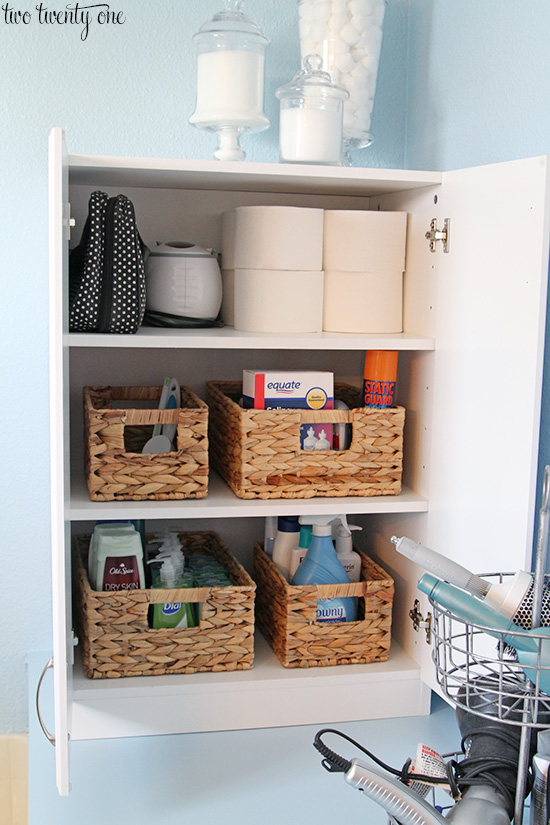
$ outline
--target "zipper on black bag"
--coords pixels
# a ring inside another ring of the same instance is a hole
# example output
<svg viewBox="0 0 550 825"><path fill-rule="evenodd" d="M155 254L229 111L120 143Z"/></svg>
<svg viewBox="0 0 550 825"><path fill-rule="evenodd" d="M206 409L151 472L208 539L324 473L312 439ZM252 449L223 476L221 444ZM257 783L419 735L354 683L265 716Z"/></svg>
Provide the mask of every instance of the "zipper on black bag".
<svg viewBox="0 0 550 825"><path fill-rule="evenodd" d="M106 205L104 229L104 245L103 268L102 286L100 303L98 317L98 332L103 333L111 331L113 299L113 290L114 234L114 215L117 199L117 197L110 197Z"/></svg>

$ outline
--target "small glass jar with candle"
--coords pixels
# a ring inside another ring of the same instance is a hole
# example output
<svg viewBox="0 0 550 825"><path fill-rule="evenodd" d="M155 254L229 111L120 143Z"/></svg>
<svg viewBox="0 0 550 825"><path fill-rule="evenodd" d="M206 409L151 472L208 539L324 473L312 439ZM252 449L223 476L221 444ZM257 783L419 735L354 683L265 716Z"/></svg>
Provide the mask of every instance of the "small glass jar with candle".
<svg viewBox="0 0 550 825"><path fill-rule="evenodd" d="M344 102L350 95L347 91L333 83L329 74L321 71L322 59L319 55L309 55L304 58L302 70L298 72L290 83L277 89L276 95L280 101L280 125L279 129L280 161L291 163L308 163L332 165L342 165L343 108Z"/></svg>
<svg viewBox="0 0 550 825"><path fill-rule="evenodd" d="M224 0L225 7L204 24L193 37L197 50L197 95L195 111L188 121L196 127L213 131L218 135L219 145L213 156L220 160L242 160L246 156L239 144L239 136L245 132L260 131L269 127L269 121L263 112L264 82L264 51L269 42L258 26L242 13L243 0Z"/></svg>

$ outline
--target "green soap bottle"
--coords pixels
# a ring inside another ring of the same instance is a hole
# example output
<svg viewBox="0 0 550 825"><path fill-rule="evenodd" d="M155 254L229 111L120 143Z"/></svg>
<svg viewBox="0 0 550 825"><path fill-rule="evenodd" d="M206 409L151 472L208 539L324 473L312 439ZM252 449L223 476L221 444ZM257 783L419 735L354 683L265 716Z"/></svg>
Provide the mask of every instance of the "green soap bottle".
<svg viewBox="0 0 550 825"><path fill-rule="evenodd" d="M197 622L193 603L183 602L170 602L152 605L152 614L151 625L153 629L166 628L177 628L196 627ZM192 579L184 574L182 569L174 563L173 558L169 556L163 560L159 573L159 581L150 589L164 589L187 588L192 586Z"/></svg>

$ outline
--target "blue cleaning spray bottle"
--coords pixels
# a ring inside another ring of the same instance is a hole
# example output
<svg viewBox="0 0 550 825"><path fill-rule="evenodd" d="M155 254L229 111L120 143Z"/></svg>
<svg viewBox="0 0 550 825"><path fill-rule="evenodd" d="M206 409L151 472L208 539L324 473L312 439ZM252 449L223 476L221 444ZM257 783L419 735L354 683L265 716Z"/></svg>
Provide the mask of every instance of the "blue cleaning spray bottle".
<svg viewBox="0 0 550 825"><path fill-rule="evenodd" d="M300 585L349 583L348 574L338 559L332 539L332 524L341 522L347 529L347 521L344 515L332 516L322 516L300 517L300 524L312 523L312 538L306 555L296 571L291 581L291 585ZM334 622L355 621L357 613L356 597L339 597L330 599L318 599L316 618L317 622Z"/></svg>

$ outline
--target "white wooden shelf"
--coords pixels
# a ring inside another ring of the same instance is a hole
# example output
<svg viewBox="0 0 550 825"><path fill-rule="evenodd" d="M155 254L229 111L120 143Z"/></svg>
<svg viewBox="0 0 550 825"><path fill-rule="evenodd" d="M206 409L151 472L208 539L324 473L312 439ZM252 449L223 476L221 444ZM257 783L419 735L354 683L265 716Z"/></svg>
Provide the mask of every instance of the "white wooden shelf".
<svg viewBox="0 0 550 825"><path fill-rule="evenodd" d="M338 511L346 514L407 513L428 512L428 502L426 498L405 487L398 496L351 497L296 499L247 500L238 498L224 481L214 471L210 476L208 497L201 499L191 499L176 501L145 501L141 502L125 501L99 502L90 501L83 472L73 472L72 489L68 518L72 521L84 521L113 518L146 518L165 519L266 517L284 513L288 515L324 514L336 501Z"/></svg>
<svg viewBox="0 0 550 825"><path fill-rule="evenodd" d="M260 633L255 635L255 661L252 670L240 671L92 680L85 678L80 661L74 666L71 740L273 727L421 715L429 713L429 690L421 680L419 666L393 641L388 662L363 665L288 669L283 667Z"/></svg>
<svg viewBox="0 0 550 825"><path fill-rule="evenodd" d="M317 350L354 351L366 349L394 349L404 351L428 351L436 349L434 339L406 333L369 335L332 333L291 334L262 334L237 331L230 327L195 329L168 329L148 327L141 327L135 335L125 335L82 333L72 333L67 336L67 344L73 348L133 348L238 349Z"/></svg>
<svg viewBox="0 0 550 825"><path fill-rule="evenodd" d="M329 167L294 164L221 162L168 159L74 155L69 157L69 180L71 185L146 187L212 190L229 189L234 191L275 192L298 192L307 194L371 196L441 185L442 172Z"/></svg>

